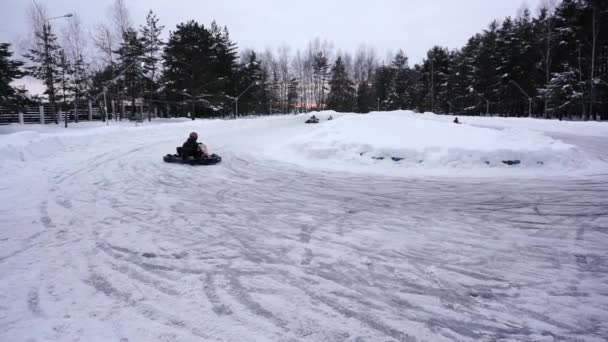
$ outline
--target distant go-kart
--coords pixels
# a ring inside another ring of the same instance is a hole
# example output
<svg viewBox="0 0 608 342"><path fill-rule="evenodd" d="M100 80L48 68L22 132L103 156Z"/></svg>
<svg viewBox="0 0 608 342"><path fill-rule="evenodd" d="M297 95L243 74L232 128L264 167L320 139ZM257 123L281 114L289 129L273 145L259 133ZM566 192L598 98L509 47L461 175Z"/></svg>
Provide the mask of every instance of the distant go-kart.
<svg viewBox="0 0 608 342"><path fill-rule="evenodd" d="M305 121L306 124L314 124L319 123L319 119L316 117L314 116Z"/></svg>

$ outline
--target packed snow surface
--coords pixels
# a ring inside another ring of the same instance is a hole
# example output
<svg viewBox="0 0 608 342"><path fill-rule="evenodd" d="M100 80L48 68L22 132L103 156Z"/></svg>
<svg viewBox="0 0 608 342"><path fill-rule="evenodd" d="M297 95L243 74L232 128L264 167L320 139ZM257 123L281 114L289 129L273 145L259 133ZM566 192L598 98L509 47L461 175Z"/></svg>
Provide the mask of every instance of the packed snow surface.
<svg viewBox="0 0 608 342"><path fill-rule="evenodd" d="M608 124L524 119L461 117L462 125L451 124L453 117L405 112L362 114L319 113L320 124L305 125L308 114L231 120L159 120L137 126L131 123L82 123L66 129L54 125L0 126L0 341L536 341L607 341L608 333ZM173 151L195 130L211 151L224 157L222 163L211 167L162 163L162 156ZM519 165L504 165L502 159L520 159Z"/></svg>

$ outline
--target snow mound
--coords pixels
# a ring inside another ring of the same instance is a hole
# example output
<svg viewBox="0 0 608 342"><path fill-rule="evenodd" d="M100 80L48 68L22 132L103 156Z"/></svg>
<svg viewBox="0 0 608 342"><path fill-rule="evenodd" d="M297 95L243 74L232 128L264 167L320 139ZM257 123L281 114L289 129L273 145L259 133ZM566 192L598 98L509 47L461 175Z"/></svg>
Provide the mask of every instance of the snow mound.
<svg viewBox="0 0 608 342"><path fill-rule="evenodd" d="M316 126L308 132L291 138L284 144L273 149L272 153L279 155L291 162L315 166L321 166L344 171L385 171L396 174L423 172L427 173L452 174L464 169L468 175L471 170L477 169L482 174L499 170L511 173L517 169L526 169L553 170L559 172L584 168L588 163L588 159L575 147L538 132L522 128L497 129L478 127L462 124L458 125L442 120L430 120L428 116L401 111L402 112L378 113L363 115L344 115Z"/></svg>

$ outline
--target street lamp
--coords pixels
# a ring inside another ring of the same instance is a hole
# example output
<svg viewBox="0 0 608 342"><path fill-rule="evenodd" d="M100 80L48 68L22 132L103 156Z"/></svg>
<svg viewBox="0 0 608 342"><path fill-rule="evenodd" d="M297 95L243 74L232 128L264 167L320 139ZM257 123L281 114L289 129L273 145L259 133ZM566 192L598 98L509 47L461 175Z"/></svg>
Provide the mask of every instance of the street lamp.
<svg viewBox="0 0 608 342"><path fill-rule="evenodd" d="M67 14L60 16L48 18L44 19L45 22L48 21L61 18L69 18L73 16L73 14L71 13L67 13Z"/></svg>
<svg viewBox="0 0 608 342"><path fill-rule="evenodd" d="M55 105L54 90L54 86L52 80L53 77L52 72L49 66L51 62L50 53L50 48L48 42L50 31L50 26L46 22L56 19L73 17L73 14L69 13L64 15L55 17L47 18L43 19L43 38L45 58L46 69L46 77L50 87L50 94L53 94L53 98L49 100L51 100L52 109L55 115L55 124L58 124L58 118L56 109ZM66 114L65 119L65 127L68 128L68 120Z"/></svg>
<svg viewBox="0 0 608 342"><path fill-rule="evenodd" d="M602 83L606 85L607 87L608 85L608 83L602 79L598 77L594 79L594 81Z"/></svg>
<svg viewBox="0 0 608 342"><path fill-rule="evenodd" d="M532 97L531 97L520 87L518 83L511 79L510 82L511 83L514 85L528 98L529 102L529 116L527 117L531 118L532 116L531 112L532 108Z"/></svg>
<svg viewBox="0 0 608 342"><path fill-rule="evenodd" d="M236 97L234 98L235 104L235 118L238 117L238 101L242 95L243 96L252 86L257 85L259 85L260 82L256 80L257 81L254 81L242 92Z"/></svg>
<svg viewBox="0 0 608 342"><path fill-rule="evenodd" d="M469 89L470 92L473 93L477 94L480 97L485 100L486 104L486 115L489 116L489 109L490 101L487 99L480 93L474 90L475 89L471 86Z"/></svg>
<svg viewBox="0 0 608 342"><path fill-rule="evenodd" d="M102 95L103 97L104 115L107 125L109 125L108 119L107 108L106 94L107 90L107 85L112 84L118 79L129 69L139 62L139 61L136 60L120 71L118 75L111 80L107 82L104 84L102 93L98 95L95 99L96 101L98 97ZM140 62L142 67L144 66L144 62Z"/></svg>

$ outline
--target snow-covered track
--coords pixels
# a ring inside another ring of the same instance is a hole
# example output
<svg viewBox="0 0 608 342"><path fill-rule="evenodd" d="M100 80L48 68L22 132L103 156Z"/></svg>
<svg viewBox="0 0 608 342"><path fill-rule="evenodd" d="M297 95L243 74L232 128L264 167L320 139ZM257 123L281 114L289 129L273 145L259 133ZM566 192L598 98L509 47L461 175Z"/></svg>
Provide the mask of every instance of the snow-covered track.
<svg viewBox="0 0 608 342"><path fill-rule="evenodd" d="M34 165L41 169L27 174L28 182L13 169L3 173L2 194L0 247L0 340L202 341L602 341L608 339L608 175L558 179L398 178L304 169L218 146L223 162L205 168L162 163L162 152L174 145L170 132L159 134L151 144L140 132L118 145L111 134L76 151L58 152L58 158L67 162ZM599 141L571 136L563 138L596 154Z"/></svg>

